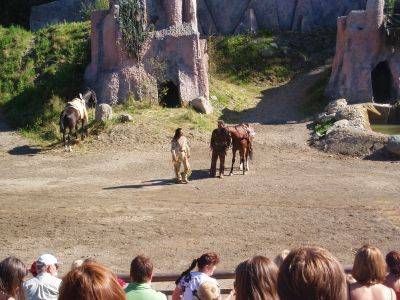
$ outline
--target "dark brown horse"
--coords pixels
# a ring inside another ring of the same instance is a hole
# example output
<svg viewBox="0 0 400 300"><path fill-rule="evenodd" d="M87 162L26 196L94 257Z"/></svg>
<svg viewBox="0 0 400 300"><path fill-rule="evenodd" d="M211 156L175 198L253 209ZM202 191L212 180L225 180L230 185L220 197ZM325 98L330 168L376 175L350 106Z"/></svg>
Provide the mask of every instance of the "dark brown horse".
<svg viewBox="0 0 400 300"><path fill-rule="evenodd" d="M231 135L232 141L232 163L231 170L229 175L232 176L233 174L233 169L236 158L236 152L239 151L240 157L240 170L242 170L244 176L248 170L249 172L249 166L248 162L249 158L252 159L253 152L252 145L255 133L254 129L248 124L241 124L239 125L226 127Z"/></svg>
<svg viewBox="0 0 400 300"><path fill-rule="evenodd" d="M64 147L67 147L67 139L68 141L68 149L71 150L70 142L72 133L74 133L77 140L78 138L78 125L81 121L82 131L82 141L88 134L87 127L88 123L88 119L87 115L86 106L91 107L95 107L97 100L95 92L89 89L83 94L84 95L79 94L79 98L76 98L72 101L67 104L65 108L62 112L60 116L60 131L63 135L63 143ZM68 135L66 134L68 129Z"/></svg>

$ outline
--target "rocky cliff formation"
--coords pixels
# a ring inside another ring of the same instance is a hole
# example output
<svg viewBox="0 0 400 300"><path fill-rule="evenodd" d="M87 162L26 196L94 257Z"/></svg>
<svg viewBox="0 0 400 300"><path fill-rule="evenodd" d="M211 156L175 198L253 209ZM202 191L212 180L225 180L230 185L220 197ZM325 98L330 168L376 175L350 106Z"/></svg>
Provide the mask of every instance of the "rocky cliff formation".
<svg viewBox="0 0 400 300"><path fill-rule="evenodd" d="M338 16L347 15L351 10L364 9L366 4L366 0L197 0L197 8L199 31L203 34L230 34L259 29L289 30L306 32L323 27L334 27ZM36 7L32 9L31 21L31 28L36 30L48 23L59 22L65 20L70 21L79 19L80 0L59 0L52 3ZM157 8L161 6L162 0L146 0L150 19L157 23L160 17L156 12ZM183 5L182 9L186 9Z"/></svg>
<svg viewBox="0 0 400 300"><path fill-rule="evenodd" d="M327 96L333 99L344 98L351 104L358 103L371 102L388 103L397 98L400 94L400 55L399 51L387 43L385 33L383 29L385 0L368 0L366 11L351 11L348 16L339 18L338 23L336 51L335 57L333 62L331 78L327 90Z"/></svg>
<svg viewBox="0 0 400 300"><path fill-rule="evenodd" d="M201 97L207 100L209 96L208 67L208 58L205 40L200 40L197 28L197 20L195 12L195 0L186 0L183 13L182 0L162 0L161 5L157 11L159 16L158 21L166 28L153 31L143 46L139 61L128 54L119 25L119 0L111 0L109 10L96 11L92 16L91 55L91 64L86 68L85 77L86 83L96 91L100 103L114 104L124 101L130 94L136 98L156 102L169 107L185 106L195 99Z"/></svg>

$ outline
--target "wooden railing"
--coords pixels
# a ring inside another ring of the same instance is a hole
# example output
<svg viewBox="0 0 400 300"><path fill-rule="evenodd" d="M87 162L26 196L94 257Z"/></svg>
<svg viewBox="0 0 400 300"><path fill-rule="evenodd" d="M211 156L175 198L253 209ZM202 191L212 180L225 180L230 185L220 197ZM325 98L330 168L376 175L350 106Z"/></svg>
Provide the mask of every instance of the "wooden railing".
<svg viewBox="0 0 400 300"><path fill-rule="evenodd" d="M156 273L153 277L152 282L157 283L173 282L178 278L180 274L176 273ZM231 271L226 271L220 270L222 271L217 271L213 274L213 278L217 279L218 280L233 280L235 277L235 273ZM159 290L163 293L168 296L169 300L173 292L173 290ZM119 275L119 278L123 279L126 282L131 282L129 275ZM352 266L346 266L345 265L344 270L346 274L350 274L352 271ZM221 289L221 293L222 295L226 295L230 294L231 290L232 289Z"/></svg>

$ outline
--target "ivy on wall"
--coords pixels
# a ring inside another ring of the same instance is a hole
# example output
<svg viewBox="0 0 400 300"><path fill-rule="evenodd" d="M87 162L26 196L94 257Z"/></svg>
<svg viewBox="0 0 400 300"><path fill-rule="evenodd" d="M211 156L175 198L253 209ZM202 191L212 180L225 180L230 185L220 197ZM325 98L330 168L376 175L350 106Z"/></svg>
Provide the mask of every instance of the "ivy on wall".
<svg viewBox="0 0 400 300"><path fill-rule="evenodd" d="M386 35L386 40L388 44L396 47L400 46L400 0L385 0L385 14L384 27Z"/></svg>
<svg viewBox="0 0 400 300"><path fill-rule="evenodd" d="M150 31L147 25L145 14L145 8L141 0L119 0L119 24L122 35L123 40L127 51L130 56L140 61L141 52L142 48L146 41L149 36Z"/></svg>

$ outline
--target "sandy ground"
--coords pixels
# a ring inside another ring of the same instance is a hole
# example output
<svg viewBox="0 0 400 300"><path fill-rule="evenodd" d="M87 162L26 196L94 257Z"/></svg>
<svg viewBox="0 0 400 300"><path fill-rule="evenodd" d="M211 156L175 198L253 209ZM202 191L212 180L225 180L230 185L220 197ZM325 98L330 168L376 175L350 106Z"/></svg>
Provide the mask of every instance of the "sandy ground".
<svg viewBox="0 0 400 300"><path fill-rule="evenodd" d="M266 91L256 107L242 114L242 119L255 123L256 130L255 157L248 175L243 177L237 169L234 176L221 179L207 177L210 159L207 143L196 143L191 160L193 171L192 179L189 185L174 185L172 179L173 173L167 144L145 145L140 151L112 146L99 148L94 145L87 151L64 152L60 149L49 151L40 151L8 128L4 122L0 122L0 256L16 255L29 263L41 253L50 252L57 256L68 266L72 260L91 256L112 267L118 273L128 273L130 259L143 252L153 258L158 272L180 272L189 265L192 259L205 251L217 251L222 256L221 269L232 270L241 261L255 254L261 254L272 257L283 249L309 244L327 247L343 264L351 264L355 249L366 243L377 245L385 252L391 249L400 249L400 163L365 160L322 153L307 146L309 132L296 113L299 104L304 96L304 89L319 76L317 72L307 75L285 86Z"/></svg>

